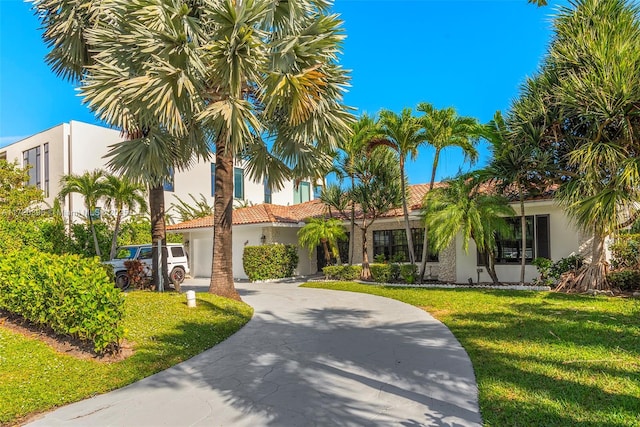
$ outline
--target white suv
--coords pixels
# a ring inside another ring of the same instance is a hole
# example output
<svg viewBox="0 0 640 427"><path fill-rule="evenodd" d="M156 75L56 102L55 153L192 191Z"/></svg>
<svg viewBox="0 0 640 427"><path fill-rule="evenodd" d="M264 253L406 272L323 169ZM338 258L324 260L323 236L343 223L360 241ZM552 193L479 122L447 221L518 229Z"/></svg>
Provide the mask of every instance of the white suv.
<svg viewBox="0 0 640 427"><path fill-rule="evenodd" d="M138 260L145 265L150 276L152 269L152 244L145 244L143 245L130 245L119 247L115 258L104 263L113 266L116 284L120 288L124 290L129 287L130 282L125 265L125 261ZM186 275L190 272L186 253L182 244L168 244L162 247L167 256L167 261L170 280L179 284L183 282Z"/></svg>

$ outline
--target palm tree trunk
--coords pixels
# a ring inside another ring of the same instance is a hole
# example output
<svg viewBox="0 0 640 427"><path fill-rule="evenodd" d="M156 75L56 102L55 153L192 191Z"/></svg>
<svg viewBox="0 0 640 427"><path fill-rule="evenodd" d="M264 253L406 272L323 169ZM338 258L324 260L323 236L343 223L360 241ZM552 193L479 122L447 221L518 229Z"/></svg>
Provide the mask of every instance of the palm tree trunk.
<svg viewBox="0 0 640 427"><path fill-rule="evenodd" d="M362 265L361 280L367 280L371 279L371 273L369 263L367 243L367 230L368 226L365 221L360 229L363 235L362 240Z"/></svg>
<svg viewBox="0 0 640 427"><path fill-rule="evenodd" d="M122 209L120 206L117 211L116 220L115 222L110 251L110 254L109 259L114 259L116 254L117 244L117 238L119 233L121 220L122 216Z"/></svg>
<svg viewBox="0 0 640 427"><path fill-rule="evenodd" d="M349 265L353 265L353 258L355 250L355 203L351 200L351 210L350 225L349 248L349 259L348 261ZM355 184L355 180L353 175L351 175L351 191L353 191Z"/></svg>
<svg viewBox="0 0 640 427"><path fill-rule="evenodd" d="M165 237L164 208L164 190L162 184L159 184L150 189L149 194L149 205L151 217L152 251L152 282L157 288L159 285L162 272L162 262L159 263L158 242L162 242Z"/></svg>
<svg viewBox="0 0 640 427"><path fill-rule="evenodd" d="M98 240L97 235L92 217L92 212L90 207L89 210L89 222L92 235L94 243L94 247L96 255L100 258L101 258L101 253Z"/></svg>
<svg viewBox="0 0 640 427"><path fill-rule="evenodd" d="M327 239L322 239L323 248L324 252L325 261L325 265L329 266L331 261L331 256L328 245Z"/></svg>
<svg viewBox="0 0 640 427"><path fill-rule="evenodd" d="M424 279L424 275L426 270L426 266L428 257L428 227L425 223L424 230L421 264L419 272L419 283L423 283ZM431 178L430 180L429 191L433 190L435 182L435 177L437 168L439 161L440 148L436 148L434 156L434 160L432 168Z"/></svg>
<svg viewBox="0 0 640 427"><path fill-rule="evenodd" d="M523 191L521 186L519 186L519 195L521 216L520 221L521 219L521 265L520 280L520 284L523 285L525 280L526 256L526 221L524 201Z"/></svg>
<svg viewBox="0 0 640 427"><path fill-rule="evenodd" d="M402 195L403 213L404 215L405 229L408 247L409 263L414 264L415 260L413 241L409 220L409 216L407 204L407 199L405 181L404 159L401 155L400 160L401 189Z"/></svg>
<svg viewBox="0 0 640 427"><path fill-rule="evenodd" d="M226 134L220 134L216 142L215 194L214 211L213 246L212 268L209 292L224 297L241 300L240 296L235 289L233 280L232 251L232 225L233 203L233 156L231 150L226 150Z"/></svg>
<svg viewBox="0 0 640 427"><path fill-rule="evenodd" d="M487 272L491 278L494 285L499 285L497 274L495 270L495 254L491 250L487 255Z"/></svg>

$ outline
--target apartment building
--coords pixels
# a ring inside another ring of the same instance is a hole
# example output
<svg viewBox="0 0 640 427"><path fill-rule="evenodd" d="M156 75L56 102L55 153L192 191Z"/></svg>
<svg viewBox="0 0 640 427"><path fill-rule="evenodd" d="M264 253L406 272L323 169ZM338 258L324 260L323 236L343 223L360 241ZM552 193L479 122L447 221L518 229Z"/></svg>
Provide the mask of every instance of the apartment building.
<svg viewBox="0 0 640 427"><path fill-rule="evenodd" d="M77 121L70 121L30 136L0 149L0 159L17 162L21 166L30 166L29 175L29 183L43 190L46 203L51 207L60 190L60 179L65 174L79 174L96 169L106 169L107 155L111 146L123 140L120 131ZM243 166L240 162L234 170L234 196L238 205L269 203L287 206L312 200L318 196L319 188L315 188L310 181L303 181L296 188L292 181L286 182L283 189L273 193L261 182L254 182L245 175ZM166 206L177 203L177 197L186 202L191 202L190 194L199 199L203 195L209 204L213 206L215 164L213 159L209 161L200 161L190 169L185 171L176 171L172 179L165 183L165 200ZM84 202L81 196L73 194L65 198L64 213L75 221L87 215L84 208Z"/></svg>

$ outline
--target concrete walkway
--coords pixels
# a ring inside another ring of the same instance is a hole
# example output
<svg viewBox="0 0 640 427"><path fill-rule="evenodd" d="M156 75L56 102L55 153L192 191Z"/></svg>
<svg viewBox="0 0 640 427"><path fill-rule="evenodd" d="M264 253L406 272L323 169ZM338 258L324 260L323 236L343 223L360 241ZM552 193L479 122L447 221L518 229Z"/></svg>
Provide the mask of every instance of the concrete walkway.
<svg viewBox="0 0 640 427"><path fill-rule="evenodd" d="M181 364L121 389L58 409L33 422L32 426L375 426L481 426L474 373L467 354L447 328L420 309L396 301L369 295L335 291L298 288L296 283L243 284L237 285L244 301L255 307L254 317L244 328L221 344Z"/></svg>

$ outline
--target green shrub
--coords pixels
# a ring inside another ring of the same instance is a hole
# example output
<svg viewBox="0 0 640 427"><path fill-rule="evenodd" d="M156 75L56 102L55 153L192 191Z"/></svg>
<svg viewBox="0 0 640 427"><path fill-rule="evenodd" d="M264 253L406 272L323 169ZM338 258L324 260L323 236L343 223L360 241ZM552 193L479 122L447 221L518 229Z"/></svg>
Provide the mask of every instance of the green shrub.
<svg viewBox="0 0 640 427"><path fill-rule="evenodd" d="M327 266L323 268L323 272L327 279L342 280L354 280L359 278L363 268L359 265L341 265L339 266Z"/></svg>
<svg viewBox="0 0 640 427"><path fill-rule="evenodd" d="M629 234L616 237L615 241L609 248L611 252L611 264L614 269L630 269L637 268L640 264L640 234Z"/></svg>
<svg viewBox="0 0 640 427"><path fill-rule="evenodd" d="M272 245L250 246L245 246L243 256L243 268L248 277L251 281L283 278L292 277L295 270L298 264L299 259L296 245L270 244Z"/></svg>
<svg viewBox="0 0 640 427"><path fill-rule="evenodd" d="M535 282L541 285L551 286L555 282L554 278L550 276L551 274L551 270L554 264L552 260L544 257L538 257L533 260L532 264L537 268L540 277L536 279Z"/></svg>
<svg viewBox="0 0 640 427"><path fill-rule="evenodd" d="M384 254L377 254L379 255L375 255L374 258L375 263L382 264L386 263L387 260Z"/></svg>
<svg viewBox="0 0 640 427"><path fill-rule="evenodd" d="M137 290L154 290L155 286L151 282L150 270L147 265L138 260L130 260L123 262L126 269L126 273L129 278L129 286L130 286Z"/></svg>
<svg viewBox="0 0 640 427"><path fill-rule="evenodd" d="M613 271L607 275L607 279L612 287L617 288L624 291L631 291L640 290L640 271L635 270L625 269L626 270Z"/></svg>
<svg viewBox="0 0 640 427"><path fill-rule="evenodd" d="M390 283L392 276L392 268L390 264L380 264L374 263L369 265L372 277L375 282L384 283Z"/></svg>
<svg viewBox="0 0 640 427"><path fill-rule="evenodd" d="M580 255L573 254L569 256L562 258L554 263L551 267L549 272L549 276L557 280L564 273L573 270L577 270L582 266L584 262L584 258Z"/></svg>
<svg viewBox="0 0 640 427"><path fill-rule="evenodd" d="M121 292L116 288L97 258L88 259L73 255L57 255L44 253L31 249L4 253L0 261L0 308L19 315L34 323L47 326L57 333L92 341L96 352L113 351L117 349L124 332L121 323L124 301Z"/></svg>
<svg viewBox="0 0 640 427"><path fill-rule="evenodd" d="M411 263L409 264L402 264L400 267L400 276L404 283L411 284L415 283L418 273L418 269L417 265Z"/></svg>

